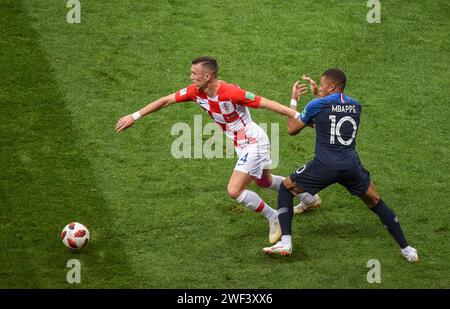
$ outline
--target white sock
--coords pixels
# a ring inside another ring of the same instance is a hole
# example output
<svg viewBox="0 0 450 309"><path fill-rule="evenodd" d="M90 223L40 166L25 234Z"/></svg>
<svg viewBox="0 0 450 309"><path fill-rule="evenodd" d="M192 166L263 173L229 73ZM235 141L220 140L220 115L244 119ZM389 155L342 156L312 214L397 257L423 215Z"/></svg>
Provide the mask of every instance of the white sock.
<svg viewBox="0 0 450 309"><path fill-rule="evenodd" d="M282 235L281 242L286 245L292 246L291 239L291 235Z"/></svg>
<svg viewBox="0 0 450 309"><path fill-rule="evenodd" d="M274 190L279 191L280 186L281 184L285 179L285 177L272 174L272 183L269 188ZM310 204L314 202L316 198L312 195L306 192L304 192L297 195L297 196L300 200L302 202L306 204Z"/></svg>
<svg viewBox="0 0 450 309"><path fill-rule="evenodd" d="M278 192L281 184L285 179L286 178L282 176L274 175L272 173L272 182L269 188L274 190Z"/></svg>
<svg viewBox="0 0 450 309"><path fill-rule="evenodd" d="M261 212L270 222L278 218L277 211L272 208L268 205L260 198L258 194L252 191L248 190L244 190L241 194L236 200L238 203L243 204L248 208L256 212Z"/></svg>
<svg viewBox="0 0 450 309"><path fill-rule="evenodd" d="M408 246L402 249L401 250L402 253L408 253L415 250L415 249L410 246Z"/></svg>
<svg viewBox="0 0 450 309"><path fill-rule="evenodd" d="M307 204L311 204L311 203L315 202L316 198L315 196L308 193L308 192L304 192L297 195L303 203Z"/></svg>

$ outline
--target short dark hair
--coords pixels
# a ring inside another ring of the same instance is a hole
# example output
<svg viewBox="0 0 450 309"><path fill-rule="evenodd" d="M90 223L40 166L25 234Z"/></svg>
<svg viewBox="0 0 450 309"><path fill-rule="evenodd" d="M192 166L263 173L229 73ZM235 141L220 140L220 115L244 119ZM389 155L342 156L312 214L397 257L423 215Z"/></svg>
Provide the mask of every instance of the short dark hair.
<svg viewBox="0 0 450 309"><path fill-rule="evenodd" d="M197 58L192 61L192 65L196 64L200 64L213 74L217 74L218 72L218 66L217 62L214 58L206 56L202 56L202 57Z"/></svg>
<svg viewBox="0 0 450 309"><path fill-rule="evenodd" d="M346 84L346 77L343 71L342 71L338 69L328 69L321 75L327 78L330 82L336 84L336 86L342 89L344 89Z"/></svg>

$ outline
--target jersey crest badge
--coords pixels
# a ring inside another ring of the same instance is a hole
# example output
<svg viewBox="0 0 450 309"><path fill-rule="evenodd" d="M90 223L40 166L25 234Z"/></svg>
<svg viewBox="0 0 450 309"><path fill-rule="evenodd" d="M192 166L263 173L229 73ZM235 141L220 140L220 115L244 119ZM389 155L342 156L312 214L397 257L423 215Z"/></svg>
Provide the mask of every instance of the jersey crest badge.
<svg viewBox="0 0 450 309"><path fill-rule="evenodd" d="M226 102L222 104L223 109L227 112L231 111L230 110L230 107L228 103L226 103Z"/></svg>

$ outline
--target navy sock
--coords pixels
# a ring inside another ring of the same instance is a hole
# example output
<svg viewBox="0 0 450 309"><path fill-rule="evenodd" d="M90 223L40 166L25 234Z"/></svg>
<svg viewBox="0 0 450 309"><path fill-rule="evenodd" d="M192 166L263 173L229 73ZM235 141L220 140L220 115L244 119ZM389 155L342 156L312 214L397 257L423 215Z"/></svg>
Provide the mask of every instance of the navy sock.
<svg viewBox="0 0 450 309"><path fill-rule="evenodd" d="M278 217L280 225L282 231L282 235L291 235L291 230L293 214L293 199L294 195L285 187L283 183L281 183L280 188L278 194Z"/></svg>
<svg viewBox="0 0 450 309"><path fill-rule="evenodd" d="M396 241L402 249L408 246L408 243L404 235L399 223L398 219L389 207L380 199L379 203L374 207L370 209L377 214L382 223Z"/></svg>

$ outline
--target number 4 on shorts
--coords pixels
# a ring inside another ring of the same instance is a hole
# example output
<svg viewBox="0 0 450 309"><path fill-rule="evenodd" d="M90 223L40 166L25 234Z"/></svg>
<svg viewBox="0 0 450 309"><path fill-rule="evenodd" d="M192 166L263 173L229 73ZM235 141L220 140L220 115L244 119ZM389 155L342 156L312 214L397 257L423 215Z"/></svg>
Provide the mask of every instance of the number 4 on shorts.
<svg viewBox="0 0 450 309"><path fill-rule="evenodd" d="M247 153L239 159L240 162L245 163L246 163L247 159L248 153Z"/></svg>

